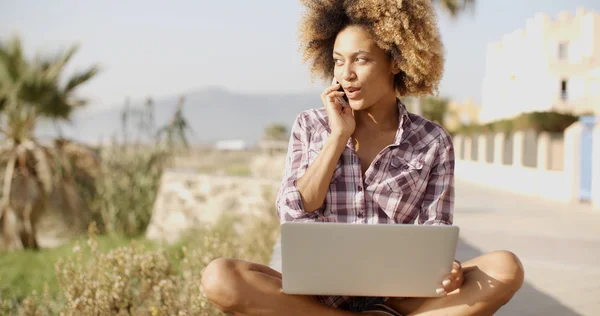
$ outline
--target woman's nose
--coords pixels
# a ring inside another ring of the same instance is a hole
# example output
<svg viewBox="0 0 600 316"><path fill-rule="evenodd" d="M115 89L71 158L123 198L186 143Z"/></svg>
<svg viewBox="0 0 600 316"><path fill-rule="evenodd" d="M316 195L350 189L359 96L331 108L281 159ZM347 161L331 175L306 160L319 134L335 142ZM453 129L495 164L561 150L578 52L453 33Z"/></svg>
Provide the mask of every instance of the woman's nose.
<svg viewBox="0 0 600 316"><path fill-rule="evenodd" d="M351 67L350 65L346 65L345 67L344 65L340 78L346 81L351 81L355 79L356 77L356 75L354 71Z"/></svg>

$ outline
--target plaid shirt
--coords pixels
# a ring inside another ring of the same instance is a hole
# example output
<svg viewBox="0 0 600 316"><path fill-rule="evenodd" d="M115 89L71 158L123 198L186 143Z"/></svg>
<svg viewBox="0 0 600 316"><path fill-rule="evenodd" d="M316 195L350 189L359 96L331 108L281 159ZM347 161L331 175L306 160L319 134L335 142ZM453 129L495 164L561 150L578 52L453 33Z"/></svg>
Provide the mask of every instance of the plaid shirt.
<svg viewBox="0 0 600 316"><path fill-rule="evenodd" d="M294 221L340 222L362 224L401 224L416 223L424 225L451 225L453 220L454 190L454 153L451 137L442 127L419 116L408 112L403 104L398 100L400 123L393 143L385 148L376 156L363 177L359 160L354 150L353 142L349 140L340 158L337 162L326 197L320 208L313 212L305 212L300 194L296 185L296 180L301 177L317 156L330 133L327 114L325 108L306 110L298 115L293 126L286 160L284 177L276 199L276 208L281 222ZM325 305L337 307L350 299L349 297L331 296L318 297Z"/></svg>

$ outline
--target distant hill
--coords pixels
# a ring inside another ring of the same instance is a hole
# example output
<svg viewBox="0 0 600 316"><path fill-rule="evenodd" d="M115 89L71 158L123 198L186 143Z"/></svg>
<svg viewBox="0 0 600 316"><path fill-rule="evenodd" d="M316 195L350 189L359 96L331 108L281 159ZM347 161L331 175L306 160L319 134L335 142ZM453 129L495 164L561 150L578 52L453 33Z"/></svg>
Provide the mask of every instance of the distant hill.
<svg viewBox="0 0 600 316"><path fill-rule="evenodd" d="M218 140L231 139L241 139L253 144L261 137L265 126L272 123L280 123L290 127L298 113L306 109L322 107L318 91L313 93L283 94L244 94L232 92L221 88L207 88L198 91L185 94L184 114L194 132L189 141L194 144L212 144ZM72 124L61 124L62 133L66 136L87 143L96 143L113 135L120 132L122 106L90 115L75 115ZM171 97L155 99L155 120L157 126L165 124L175 111L177 102L180 96L176 95ZM42 137L49 137L56 134L54 126L43 126L38 129L38 134ZM142 107L142 103L132 104L132 107Z"/></svg>

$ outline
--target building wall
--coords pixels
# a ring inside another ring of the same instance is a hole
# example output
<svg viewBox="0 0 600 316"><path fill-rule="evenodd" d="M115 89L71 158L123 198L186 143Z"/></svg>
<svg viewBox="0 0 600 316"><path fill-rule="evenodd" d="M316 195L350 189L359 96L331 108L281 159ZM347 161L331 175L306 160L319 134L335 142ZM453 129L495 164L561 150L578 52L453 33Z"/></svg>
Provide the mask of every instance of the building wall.
<svg viewBox="0 0 600 316"><path fill-rule="evenodd" d="M485 122L516 116L524 112L556 110L579 113L599 110L600 96L600 13L578 9L575 13L563 12L553 19L544 14L538 14L527 20L524 28L507 34L500 40L489 44L486 57L486 70L482 86L482 106L480 121ZM566 99L562 98L561 80L566 80ZM565 55L561 58L559 52L561 43L566 43Z"/></svg>
<svg viewBox="0 0 600 316"><path fill-rule="evenodd" d="M536 197L540 197L565 202L579 202L580 184L581 145L580 141L583 129L579 122L572 124L563 134L556 134L524 132L518 132L506 135L501 133L488 135L455 135L453 141L456 153L455 178L469 181L490 187ZM592 203L595 207L600 208L600 159L592 159L592 170L593 174L592 189ZM600 156L600 123L594 131L593 157ZM472 150L477 150L479 154L474 154Z"/></svg>

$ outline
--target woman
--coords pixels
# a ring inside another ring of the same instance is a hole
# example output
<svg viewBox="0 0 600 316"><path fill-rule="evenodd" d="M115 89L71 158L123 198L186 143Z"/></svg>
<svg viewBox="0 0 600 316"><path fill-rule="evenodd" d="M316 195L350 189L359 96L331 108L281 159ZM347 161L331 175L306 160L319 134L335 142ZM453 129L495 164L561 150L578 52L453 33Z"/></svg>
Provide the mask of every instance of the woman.
<svg viewBox="0 0 600 316"><path fill-rule="evenodd" d="M436 25L434 12L429 0L327 1L305 0L308 11L301 24L301 35L305 59L311 61L313 73L334 81L321 95L324 108L307 110L299 114L293 125L284 178L277 199L277 211L281 221L326 221L371 224L417 223L424 225L451 225L453 218L454 188L454 155L451 138L442 127L407 111L398 96L419 96L435 93L443 71L443 49ZM281 290L281 274L267 266L231 259L216 259L205 269L202 282L206 296L220 310L237 315L396 315L491 315L512 298L524 281L523 267L515 255L506 251L497 251L469 260L462 265L455 260L451 274L440 284L437 298L395 298L285 295ZM345 94L348 99L347 104L342 98Z"/></svg>

